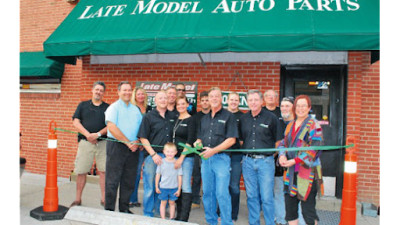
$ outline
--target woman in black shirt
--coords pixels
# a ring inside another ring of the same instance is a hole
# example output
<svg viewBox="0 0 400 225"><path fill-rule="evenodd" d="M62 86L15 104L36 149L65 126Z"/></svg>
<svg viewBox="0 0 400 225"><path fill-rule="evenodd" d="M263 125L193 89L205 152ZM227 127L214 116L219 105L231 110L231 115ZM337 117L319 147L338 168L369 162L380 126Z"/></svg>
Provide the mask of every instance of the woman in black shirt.
<svg viewBox="0 0 400 225"><path fill-rule="evenodd" d="M192 199L191 180L193 168L194 161L193 154L185 155L181 154L184 150L181 146L177 146L178 150L177 158L178 158L175 164L175 168L180 168L181 166L183 171L182 184L182 193L177 201L177 215L176 220L183 221L188 221L191 209ZM176 108L179 113L178 119L177 119L173 129L173 142L177 145L181 143L191 146L195 140L195 132L196 130L195 121L187 111L187 108L189 104L186 97L178 97L176 101Z"/></svg>

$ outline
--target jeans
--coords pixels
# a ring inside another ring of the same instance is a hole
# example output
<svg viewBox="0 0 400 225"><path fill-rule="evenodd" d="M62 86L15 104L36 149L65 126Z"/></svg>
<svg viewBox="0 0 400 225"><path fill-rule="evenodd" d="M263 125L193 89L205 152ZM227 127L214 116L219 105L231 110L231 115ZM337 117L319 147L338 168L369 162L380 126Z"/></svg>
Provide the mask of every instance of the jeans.
<svg viewBox="0 0 400 225"><path fill-rule="evenodd" d="M146 216L153 217L154 215L154 211L153 213L154 210L156 214L159 214L160 200L158 199L158 195L155 191L155 180L156 170L157 166L150 155L149 155L145 158L144 162L143 171L143 185L144 189L143 200L143 214ZM163 158L166 157L161 153L156 153L159 155Z"/></svg>
<svg viewBox="0 0 400 225"><path fill-rule="evenodd" d="M229 189L231 197L232 207L232 220L236 220L238 219L238 215L240 203L240 182L242 171L242 167L241 163L243 156L242 154L232 154L231 157L231 176L230 180Z"/></svg>
<svg viewBox="0 0 400 225"><path fill-rule="evenodd" d="M201 165L201 160L200 156L196 155L194 157L194 161L192 177L193 177L192 188L192 202L196 204L200 204L200 198L201 180L201 169L200 171Z"/></svg>
<svg viewBox="0 0 400 225"><path fill-rule="evenodd" d="M274 196L275 216L275 222L279 224L286 224L285 215L286 214L285 210L285 206L284 187L283 176L276 176L274 179L275 183L274 184Z"/></svg>
<svg viewBox="0 0 400 225"><path fill-rule="evenodd" d="M192 193L191 181L193 169L194 159L193 157L185 157L185 158L182 164L182 170L183 174L182 179L182 193Z"/></svg>
<svg viewBox="0 0 400 225"><path fill-rule="evenodd" d="M217 206L217 201L220 208L221 214L221 225L233 225L231 214L232 209L231 204L231 198L229 193L230 173L230 158L226 153L217 154L206 160L202 159L201 173L203 182L203 200L205 215L206 222L211 225L215 225L218 224Z"/></svg>
<svg viewBox="0 0 400 225"><path fill-rule="evenodd" d="M137 170L137 174L135 182L135 187L134 191L130 197L130 202L133 203L137 203L138 201L138 191L141 175L142 168L144 159L144 152L142 151L145 151L146 150L140 151L139 152L139 158Z"/></svg>
<svg viewBox="0 0 400 225"><path fill-rule="evenodd" d="M246 190L247 200L247 204L249 216L249 225L260 225L260 197L265 221L266 225L274 224L274 199L273 194L274 182L274 178L275 168L273 155L265 158L255 159L250 157L244 156L242 167L243 169L243 174Z"/></svg>

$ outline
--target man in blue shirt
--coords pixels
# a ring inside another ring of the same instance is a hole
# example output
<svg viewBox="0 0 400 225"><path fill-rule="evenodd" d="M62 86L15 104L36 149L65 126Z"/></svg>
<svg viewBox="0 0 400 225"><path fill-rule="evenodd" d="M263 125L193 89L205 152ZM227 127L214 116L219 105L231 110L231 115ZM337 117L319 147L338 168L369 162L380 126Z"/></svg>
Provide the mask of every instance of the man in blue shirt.
<svg viewBox="0 0 400 225"><path fill-rule="evenodd" d="M131 104L130 102L132 95L132 87L130 83L125 80L118 85L118 90L119 100L110 105L105 114L105 119L107 126L107 136L111 139L115 139L115 141L107 141L106 149L107 153L106 166L106 186L105 209L108 210L114 211L118 186L120 186L119 207L119 212L133 213L129 211L129 199L134 189L134 181L136 177L137 170L138 156L137 150L139 141L137 136L142 119L142 115L138 107Z"/></svg>

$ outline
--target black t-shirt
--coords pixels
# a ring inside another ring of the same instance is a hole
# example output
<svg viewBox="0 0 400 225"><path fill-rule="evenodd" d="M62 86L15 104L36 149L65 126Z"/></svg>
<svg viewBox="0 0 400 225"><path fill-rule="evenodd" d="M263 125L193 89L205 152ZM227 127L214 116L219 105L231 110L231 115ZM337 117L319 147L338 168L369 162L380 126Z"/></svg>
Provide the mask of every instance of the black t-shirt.
<svg viewBox="0 0 400 225"><path fill-rule="evenodd" d="M175 144L176 144L178 149L178 153L175 157L179 157L183 149L183 147L177 145L181 142L185 144L187 143L191 145L196 141L195 136L196 130L195 132L196 127L194 117L188 117L190 118L182 119L177 119L174 125L173 132L173 140ZM185 156L189 157L193 157L194 153Z"/></svg>
<svg viewBox="0 0 400 225"><path fill-rule="evenodd" d="M240 139L243 140L243 149L254 149L271 148L275 148L275 143L283 137L283 132L278 124L278 118L272 113L267 110L261 110L259 114L254 117L253 116L250 111L243 115L240 119L239 125ZM273 152L268 152L262 153L258 152L254 152L254 154L262 154L268 156L273 155Z"/></svg>
<svg viewBox="0 0 400 225"><path fill-rule="evenodd" d="M211 112L203 116L201 120L200 126L197 130L198 134L198 139L201 139L204 147L210 147L212 148L217 146L223 142L228 138L239 138L238 132L237 123L233 114L227 110L222 107L214 116L212 119L212 114Z"/></svg>
<svg viewBox="0 0 400 225"><path fill-rule="evenodd" d="M105 112L110 104L103 102L98 106L94 105L91 100L87 100L89 101L84 101L79 104L72 118L73 119L77 118L88 132L93 133L99 132L101 130L105 127L106 127L105 120ZM86 137L80 134L78 136L78 142L82 139L86 140ZM105 138L108 136L104 135L101 137Z"/></svg>
<svg viewBox="0 0 400 225"><path fill-rule="evenodd" d="M164 119L156 108L146 114L143 119L138 133L138 137L148 139L151 145L156 145L163 146L168 142L172 142L172 137L173 127L178 116L173 112L166 110L165 117ZM156 152L161 153L164 147L152 147ZM146 150L145 155L148 154Z"/></svg>

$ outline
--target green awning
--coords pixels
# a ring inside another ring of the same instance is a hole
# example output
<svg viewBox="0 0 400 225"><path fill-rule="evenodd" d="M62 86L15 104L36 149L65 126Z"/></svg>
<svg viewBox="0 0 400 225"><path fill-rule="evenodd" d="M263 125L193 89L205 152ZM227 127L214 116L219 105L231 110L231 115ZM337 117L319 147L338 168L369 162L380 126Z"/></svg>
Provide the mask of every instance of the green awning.
<svg viewBox="0 0 400 225"><path fill-rule="evenodd" d="M113 55L167 53L244 52L299 51L333 51L356 50L379 50L379 0L358 1L354 0L341 1L319 0L198 0L191 1L163 0L81 0L67 17L48 39L44 43L44 50L47 57L66 62L78 56L87 55Z"/></svg>
<svg viewBox="0 0 400 225"><path fill-rule="evenodd" d="M62 63L46 58L44 52L20 52L20 77L23 78L31 77L32 78L52 78L61 79L64 71L64 63Z"/></svg>

